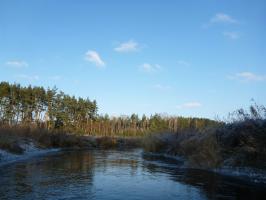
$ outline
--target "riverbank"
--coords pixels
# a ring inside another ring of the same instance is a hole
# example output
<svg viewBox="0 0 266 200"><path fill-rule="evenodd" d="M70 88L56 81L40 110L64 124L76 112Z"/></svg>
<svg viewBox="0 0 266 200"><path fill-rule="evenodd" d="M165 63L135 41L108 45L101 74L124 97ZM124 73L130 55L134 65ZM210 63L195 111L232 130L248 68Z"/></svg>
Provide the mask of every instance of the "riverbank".
<svg viewBox="0 0 266 200"><path fill-rule="evenodd" d="M59 148L101 149L118 148L130 148L141 147L147 152L165 154L165 155L182 157L185 161L187 167L203 168L208 169L214 169L220 167L246 167L262 169L266 169L266 120L246 120L246 121L224 125L217 127L207 128L201 131L189 130L177 133L173 133L149 134L144 137L121 137L95 136L71 134L58 131L50 131L43 129L32 128L20 126L16 127L0 127L0 149L10 153L19 155L24 153L26 145L31 143L38 148L42 149Z"/></svg>
<svg viewBox="0 0 266 200"><path fill-rule="evenodd" d="M22 161L28 159L33 158L37 156L47 155L47 154L56 152L60 151L60 148L52 148L42 149L37 147L32 143L28 144L24 144L22 148L24 149L24 152L20 154L17 154L9 152L5 150L0 149L0 167L5 165L20 161Z"/></svg>
<svg viewBox="0 0 266 200"><path fill-rule="evenodd" d="M40 155L60 150L61 149L113 149L134 148L141 147L142 139L138 137L112 137L80 135L66 133L58 131L50 131L42 129L32 128L20 126L15 127L0 127L0 165L6 164L12 162L29 158L36 155Z"/></svg>
<svg viewBox="0 0 266 200"><path fill-rule="evenodd" d="M114 149L143 148L144 152L148 153L152 153L182 160L183 167L213 171L217 173L249 179L254 182L261 182L266 183L266 119L250 117L240 120L214 127L207 127L203 130L189 129L174 133L147 134L145 137L124 137L112 136L114 137L70 134L56 130L50 131L43 129L19 126L15 127L0 127L0 163L4 163L40 153L40 154L58 149Z"/></svg>
<svg viewBox="0 0 266 200"><path fill-rule="evenodd" d="M254 182L259 182L266 183L266 119L244 119L246 120L226 124L213 128L207 128L201 131L190 131L171 134L157 134L151 135L145 138L143 147L146 152L169 156L183 160L183 167L207 170L213 171L220 174L237 177Z"/></svg>

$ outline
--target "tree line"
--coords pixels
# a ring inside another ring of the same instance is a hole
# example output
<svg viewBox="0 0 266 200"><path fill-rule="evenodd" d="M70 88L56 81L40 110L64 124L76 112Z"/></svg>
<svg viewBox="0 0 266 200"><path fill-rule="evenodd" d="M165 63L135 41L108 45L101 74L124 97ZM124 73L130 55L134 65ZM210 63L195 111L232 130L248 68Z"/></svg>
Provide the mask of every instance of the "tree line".
<svg viewBox="0 0 266 200"><path fill-rule="evenodd" d="M218 122L209 119L201 118L169 117L156 114L148 117L144 115L140 117L136 114L132 114L131 116L109 117L107 114L102 116L97 113L98 109L96 100L91 101L89 98L77 98L64 93L56 88L45 88L37 86L32 86L30 85L26 87L19 84L11 84L7 82L0 82L0 123L3 125L15 126L20 125L32 126L40 128L44 128L50 130L62 130L68 132L83 134L96 135L142 135L151 132L162 132L160 131L177 132L186 129L202 129L208 126L216 125Z"/></svg>

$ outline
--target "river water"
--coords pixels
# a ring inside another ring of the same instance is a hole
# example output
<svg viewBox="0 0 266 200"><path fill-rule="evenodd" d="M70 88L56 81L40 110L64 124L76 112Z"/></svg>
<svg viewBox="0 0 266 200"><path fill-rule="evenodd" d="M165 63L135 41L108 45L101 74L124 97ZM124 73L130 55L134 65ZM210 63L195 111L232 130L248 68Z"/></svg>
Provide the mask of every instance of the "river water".
<svg viewBox="0 0 266 200"><path fill-rule="evenodd" d="M141 150L108 151L100 150L95 150L91 151L63 151L44 156L38 157L0 167L0 200L11 199L35 200L50 199L76 199L129 200L134 199L145 200L149 199L153 200L160 199L170 200L179 199L265 199L266 195L266 186L248 183L232 178L205 171L180 168L178 161L158 157L150 156L143 154Z"/></svg>

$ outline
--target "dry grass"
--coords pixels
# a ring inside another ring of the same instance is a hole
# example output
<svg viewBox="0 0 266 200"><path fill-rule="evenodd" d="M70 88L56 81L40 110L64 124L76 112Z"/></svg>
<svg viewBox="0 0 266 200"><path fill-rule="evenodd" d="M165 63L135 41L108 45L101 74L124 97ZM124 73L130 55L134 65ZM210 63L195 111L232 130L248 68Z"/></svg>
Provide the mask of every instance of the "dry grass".
<svg viewBox="0 0 266 200"><path fill-rule="evenodd" d="M67 134L62 132L48 131L44 129L39 129L28 127L20 126L14 127L10 127L6 126L0 128L0 148L7 150L11 152L18 152L22 153L23 152L20 147L20 144L29 141L34 142L38 146L42 148L48 148L59 147L64 148L71 147L88 148L93 146L93 140L89 140L89 139L84 137L71 134Z"/></svg>
<svg viewBox="0 0 266 200"><path fill-rule="evenodd" d="M20 147L20 143L22 139L22 138L17 136L13 130L12 131L8 128L6 127L4 128L0 128L0 149L3 149L12 153L18 154L22 154L24 151L24 149Z"/></svg>
<svg viewBox="0 0 266 200"><path fill-rule="evenodd" d="M99 148L105 149L122 148L133 148L141 146L140 138L136 137L135 138L129 137L102 137L84 136L73 134L69 134L64 132L58 131L49 131L45 129L38 129L33 127L19 126L14 127L2 126L0 129L0 149L4 149L13 153L23 153L23 150L20 146L20 144L30 141L35 143L35 145L41 148L84 148L88 149Z"/></svg>
<svg viewBox="0 0 266 200"><path fill-rule="evenodd" d="M222 149L222 153L225 161L225 164L237 166L248 166L260 168L266 168L266 120L249 120L251 119L231 124L228 125L216 131L218 142Z"/></svg>
<svg viewBox="0 0 266 200"><path fill-rule="evenodd" d="M187 165L191 167L208 168L212 168L218 166L221 161L219 154L220 150L215 138L213 134L202 133L191 131L187 131L179 134L169 133L157 134L153 136L145 137L143 144L144 150L150 152L163 153L185 157L187 162Z"/></svg>
<svg viewBox="0 0 266 200"><path fill-rule="evenodd" d="M213 168L221 166L250 167L264 169L266 169L266 120L258 119L246 119L246 120L222 125L218 127L206 129L200 132L196 132L192 130L174 134L172 133L162 134L146 137L143 143L144 147L144 150L150 152L165 153L173 155L185 156L188 166L200 168Z"/></svg>
<svg viewBox="0 0 266 200"><path fill-rule="evenodd" d="M156 153L161 153L165 152L167 148L171 148L170 140L172 140L174 136L174 134L172 133L168 134L170 133L158 134L158 133L156 134L150 134L143 138L142 143L142 144L144 151Z"/></svg>

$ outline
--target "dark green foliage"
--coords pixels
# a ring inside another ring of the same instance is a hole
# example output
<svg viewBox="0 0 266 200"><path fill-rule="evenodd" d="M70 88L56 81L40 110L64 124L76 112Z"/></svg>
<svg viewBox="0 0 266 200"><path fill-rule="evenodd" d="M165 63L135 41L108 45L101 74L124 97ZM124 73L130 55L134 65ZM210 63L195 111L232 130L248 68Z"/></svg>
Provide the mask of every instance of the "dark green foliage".
<svg viewBox="0 0 266 200"><path fill-rule="evenodd" d="M23 87L18 84L10 84L6 82L0 82L0 122L3 124L15 125L20 124L34 124L38 126L44 124L49 129L57 129L66 128L75 131L76 127L82 129L82 124L96 117L97 109L96 101L90 101L89 99L85 99L72 97L61 92L57 92L56 88L46 90L42 87L31 87L33 86Z"/></svg>
<svg viewBox="0 0 266 200"><path fill-rule="evenodd" d="M212 126L220 123L209 119L174 117L169 117L156 114L149 117L143 116L141 118L136 114L132 114L131 116L109 117L108 115L100 116L96 114L98 109L96 101L91 101L88 99L78 98L71 96L59 91L55 87L46 89L42 87L23 87L18 84L10 84L6 82L0 82L0 124L9 126L22 125L32 127L44 128L48 130L53 130L62 131L70 133L80 134L108 136L142 136L148 133L155 132L163 132L167 131L174 132L182 131L188 129L200 130L208 126Z"/></svg>

